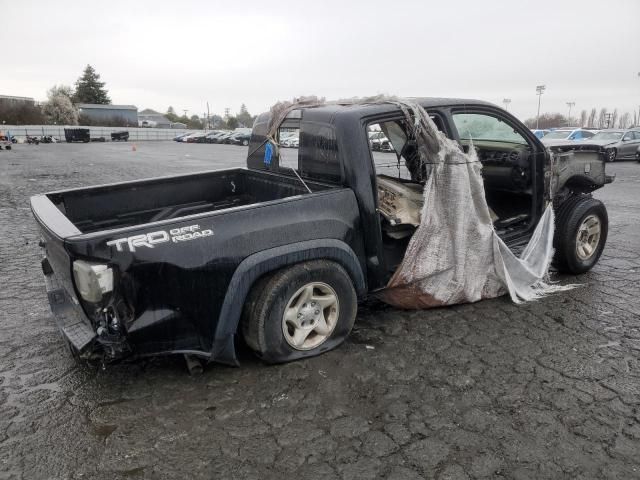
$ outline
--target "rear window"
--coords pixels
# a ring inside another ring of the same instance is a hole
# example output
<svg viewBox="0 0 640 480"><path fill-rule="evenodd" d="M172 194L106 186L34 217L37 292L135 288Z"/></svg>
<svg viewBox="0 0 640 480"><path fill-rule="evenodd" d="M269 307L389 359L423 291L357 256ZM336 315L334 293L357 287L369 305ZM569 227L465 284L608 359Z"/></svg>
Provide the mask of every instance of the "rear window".
<svg viewBox="0 0 640 480"><path fill-rule="evenodd" d="M250 145L248 164L249 168L267 170L293 176L297 174L304 178L336 183L341 181L341 166L339 161L337 144L333 127L326 124L304 119L305 112L295 111L293 117L285 119L278 129L275 138L278 143L278 148L274 148L266 138L267 130L268 116L261 117L255 123Z"/></svg>

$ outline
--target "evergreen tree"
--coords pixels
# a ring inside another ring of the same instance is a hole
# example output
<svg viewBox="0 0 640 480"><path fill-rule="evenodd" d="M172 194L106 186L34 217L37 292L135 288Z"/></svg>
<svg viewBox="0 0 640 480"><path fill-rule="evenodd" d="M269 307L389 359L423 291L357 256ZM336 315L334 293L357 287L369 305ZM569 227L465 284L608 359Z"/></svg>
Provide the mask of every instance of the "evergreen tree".
<svg viewBox="0 0 640 480"><path fill-rule="evenodd" d="M76 89L74 97L74 101L77 103L102 104L111 104L111 101L105 88L104 89L105 83L100 81L100 76L91 65L87 65L83 72L82 76L76 81Z"/></svg>

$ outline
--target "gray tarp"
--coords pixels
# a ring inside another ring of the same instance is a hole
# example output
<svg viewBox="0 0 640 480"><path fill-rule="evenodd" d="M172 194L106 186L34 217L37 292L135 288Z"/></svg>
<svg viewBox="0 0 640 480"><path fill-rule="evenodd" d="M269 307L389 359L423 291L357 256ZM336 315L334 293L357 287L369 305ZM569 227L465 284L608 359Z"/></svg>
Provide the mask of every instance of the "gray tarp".
<svg viewBox="0 0 640 480"><path fill-rule="evenodd" d="M421 164L426 175L421 222L411 239L403 260L384 291L380 295L383 300L397 307L415 309L477 301L502 295L508 292L514 302L518 303L572 287L552 285L547 282L549 266L553 257L554 214L550 203L547 207L523 253L518 258L496 234L486 199L481 171L482 167L473 148L465 154L456 142L449 139L439 131L423 108L412 100L378 97L374 99L336 102L342 104L390 103L398 106L403 113L411 138L415 140ZM315 98L294 103L280 103L273 107L269 136L274 143L278 126L291 110L322 105Z"/></svg>

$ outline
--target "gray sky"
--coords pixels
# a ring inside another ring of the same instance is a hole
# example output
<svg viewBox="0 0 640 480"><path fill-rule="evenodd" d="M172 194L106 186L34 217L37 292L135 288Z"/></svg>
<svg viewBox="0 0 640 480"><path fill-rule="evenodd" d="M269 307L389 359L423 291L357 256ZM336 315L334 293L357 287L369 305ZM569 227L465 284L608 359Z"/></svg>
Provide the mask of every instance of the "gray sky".
<svg viewBox="0 0 640 480"><path fill-rule="evenodd" d="M276 101L313 93L331 99L382 93L409 96L445 96L477 98L500 104L505 97L512 99L510 110L523 119L534 115L538 104L534 86L544 83L548 88L542 99L542 111L567 112L566 101L576 101L573 112L594 107L631 111L640 105L640 0L523 1L471 0L406 1L310 1L280 2L254 1L162 1L44 2L0 0L0 8L4 13L0 35L3 52L0 94L30 96L42 101L53 84L73 84L87 63L93 65L106 83L113 102L166 111L168 105L201 115L209 102L212 112L221 113L226 106L236 113L243 101L252 113L263 111Z"/></svg>

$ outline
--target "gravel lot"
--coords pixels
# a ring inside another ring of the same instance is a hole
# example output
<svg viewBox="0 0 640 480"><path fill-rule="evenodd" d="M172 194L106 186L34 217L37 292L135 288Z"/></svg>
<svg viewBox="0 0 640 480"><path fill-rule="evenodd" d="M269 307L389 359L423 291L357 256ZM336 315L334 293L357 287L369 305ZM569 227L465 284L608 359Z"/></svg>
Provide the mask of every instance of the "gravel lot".
<svg viewBox="0 0 640 480"><path fill-rule="evenodd" d="M520 307L503 298L470 305L406 313L374 303L362 304L353 334L341 348L317 358L280 366L265 366L243 351L240 369L211 365L199 377L188 377L182 358L162 358L117 365L99 373L73 362L54 326L44 290L36 229L28 205L28 196L52 190L162 175L243 165L246 147L141 142L133 152L131 143L18 145L10 152L0 151L0 344L0 479L132 478L345 479L589 478L632 479L640 476L640 163L620 162L607 167L619 177L597 194L609 208L611 226L608 243L599 265L584 277L560 277L561 283L579 282L582 287Z"/></svg>

